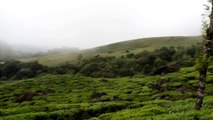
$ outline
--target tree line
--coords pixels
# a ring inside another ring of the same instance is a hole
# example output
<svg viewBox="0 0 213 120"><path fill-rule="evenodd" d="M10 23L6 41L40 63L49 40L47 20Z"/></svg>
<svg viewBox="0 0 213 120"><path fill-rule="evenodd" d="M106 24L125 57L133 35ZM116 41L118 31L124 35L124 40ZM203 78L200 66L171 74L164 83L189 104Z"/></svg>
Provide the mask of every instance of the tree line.
<svg viewBox="0 0 213 120"><path fill-rule="evenodd" d="M151 75L164 74L177 71L182 67L186 67L193 66L196 57L200 55L200 52L202 48L200 43L187 48L181 47L163 47L159 49L156 49L152 51L145 51L135 54L130 51L126 54L118 57L114 56L105 56L96 55L89 58L85 58L81 55L79 55L77 64L70 64L68 63L61 65L53 67L48 67L40 64L36 61L31 62L9 61L5 62L4 64L0 64L0 80L17 79L21 79L34 77L44 73L53 74L68 74L66 73L75 74L80 74L85 76L94 77L109 77L107 78L119 77L132 76L140 74Z"/></svg>

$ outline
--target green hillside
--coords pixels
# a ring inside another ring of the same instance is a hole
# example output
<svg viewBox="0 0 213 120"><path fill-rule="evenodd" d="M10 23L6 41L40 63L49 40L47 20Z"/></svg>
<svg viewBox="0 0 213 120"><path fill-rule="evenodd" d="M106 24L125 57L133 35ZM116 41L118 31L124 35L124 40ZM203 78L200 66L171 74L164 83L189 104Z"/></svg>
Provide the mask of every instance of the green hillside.
<svg viewBox="0 0 213 120"><path fill-rule="evenodd" d="M201 111L195 111L195 102L197 94L199 74L194 65L195 58L199 56L202 50L202 46L192 46L202 41L201 37L162 37L160 38L150 38L138 40L127 41L100 47L76 53L69 54L69 53L42 56L21 60L24 61L30 61L37 60L42 64L51 66L52 67L43 66L37 62L25 63L17 61L12 61L1 64L0 68L0 120L209 120L213 119L213 68L212 61L209 62L209 66L208 77L206 83L205 96L203 106ZM67 61L77 64L66 64L59 66L55 66L66 62ZM164 46L175 46L168 48L160 48ZM80 61L79 54L82 54L83 58ZM79 58L79 64L75 59ZM141 53L139 53L144 50L148 50Z"/></svg>
<svg viewBox="0 0 213 120"><path fill-rule="evenodd" d="M195 104L196 89L198 84L198 75L194 68L183 68L177 73L172 73L162 76L140 76L120 78L93 78L67 74L63 75L42 75L35 78L15 81L14 80L8 81L0 81L0 119L3 120L83 120L87 119L94 120L159 120L192 120L196 119L203 120L209 120L213 119L213 88L212 90L213 77L212 73L209 73L209 77L207 81L206 95L204 102L203 110L199 111L200 112L194 110Z"/></svg>
<svg viewBox="0 0 213 120"><path fill-rule="evenodd" d="M193 36L191 37L160 37L148 38L132 40L128 41L120 42L103 46L95 48L90 51L93 51L99 53L110 52L114 52L126 50L131 50L135 51L142 50L149 50L158 49L165 46L167 47L172 46L176 47L181 46L187 47L198 43L202 41L202 37L198 36Z"/></svg>
<svg viewBox="0 0 213 120"><path fill-rule="evenodd" d="M28 58L22 59L18 59L23 62L37 61L42 64L44 65L51 66L55 66L66 63L67 62L71 63L75 63L77 58L80 53L65 53L61 54L58 54L39 56Z"/></svg>
<svg viewBox="0 0 213 120"><path fill-rule="evenodd" d="M85 57L93 56L97 55L106 56L117 56L126 55L127 53L127 51L133 53L138 53L145 50L151 50L158 49L165 46L167 47L171 46L180 47L178 46L188 47L202 42L202 38L199 36L194 36L190 37L164 37L148 38L133 40L116 43L99 47L86 50L82 50L81 52L75 53L69 53L59 54L40 56L35 57L31 58L23 59L20 60L25 62L30 61L35 61L35 60L39 61L39 63L50 66L54 66L60 64L62 64L66 62L75 63L77 58L79 54L81 54Z"/></svg>

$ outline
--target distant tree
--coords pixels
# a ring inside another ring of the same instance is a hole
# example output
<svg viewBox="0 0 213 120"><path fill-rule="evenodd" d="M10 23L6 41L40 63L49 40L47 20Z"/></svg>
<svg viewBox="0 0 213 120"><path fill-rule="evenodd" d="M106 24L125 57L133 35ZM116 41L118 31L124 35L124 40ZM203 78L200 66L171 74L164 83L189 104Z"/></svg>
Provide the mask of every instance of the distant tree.
<svg viewBox="0 0 213 120"><path fill-rule="evenodd" d="M84 75L91 75L93 72L100 71L100 65L96 63L88 63L90 64L86 64L80 71L80 73L82 73Z"/></svg>
<svg viewBox="0 0 213 120"><path fill-rule="evenodd" d="M159 58L160 58L169 62L172 60L172 56L174 55L176 51L174 47L169 47L171 48L166 47L162 47L162 48L155 50L155 52Z"/></svg>
<svg viewBox="0 0 213 120"><path fill-rule="evenodd" d="M210 6L206 6L206 10L211 11L209 15L208 16L209 20L203 24L204 26L204 51L203 56L198 59L197 62L196 68L198 69L200 75L199 80L199 85L197 94L196 105L196 110L200 110L202 107L203 100L205 87L206 80L208 67L208 61L212 55L212 51L213 31L213 1L211 0L209 0L211 7Z"/></svg>

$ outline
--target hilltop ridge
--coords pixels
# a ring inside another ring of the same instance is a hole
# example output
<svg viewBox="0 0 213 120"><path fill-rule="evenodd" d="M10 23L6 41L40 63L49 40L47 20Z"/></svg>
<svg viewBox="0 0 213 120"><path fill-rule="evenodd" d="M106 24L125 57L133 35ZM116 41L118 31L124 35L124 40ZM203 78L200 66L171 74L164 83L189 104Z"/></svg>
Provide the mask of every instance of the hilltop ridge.
<svg viewBox="0 0 213 120"><path fill-rule="evenodd" d="M20 60L25 62L32 61L39 61L39 63L50 66L54 66L60 64L62 64L66 62L70 62L71 63L76 62L78 55L81 54L85 57L93 56L97 55L106 56L119 56L126 55L128 51L129 52L133 53L137 53L141 52L145 50L151 50L158 49L162 47L168 47L172 46L177 47L188 47L192 45L195 45L202 42L202 37L200 36L183 36L175 37L169 36L171 37L160 37L146 38L131 40L120 42L110 44L97 47L89 49L79 51L75 53L64 53L54 54L42 56L38 56Z"/></svg>

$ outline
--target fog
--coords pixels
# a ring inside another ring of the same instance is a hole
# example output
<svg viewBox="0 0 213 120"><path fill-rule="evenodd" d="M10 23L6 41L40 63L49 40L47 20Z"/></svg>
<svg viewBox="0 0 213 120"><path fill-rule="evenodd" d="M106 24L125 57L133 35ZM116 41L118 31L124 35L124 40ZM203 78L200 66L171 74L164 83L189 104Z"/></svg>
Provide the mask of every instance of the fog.
<svg viewBox="0 0 213 120"><path fill-rule="evenodd" d="M204 9L203 4L208 0L0 0L0 40L1 40L10 44L18 44L43 48L57 48L65 46L82 48L84 49L121 41L139 38L162 36L189 36L200 35L201 29L201 23L202 19L201 14L204 13Z"/></svg>

